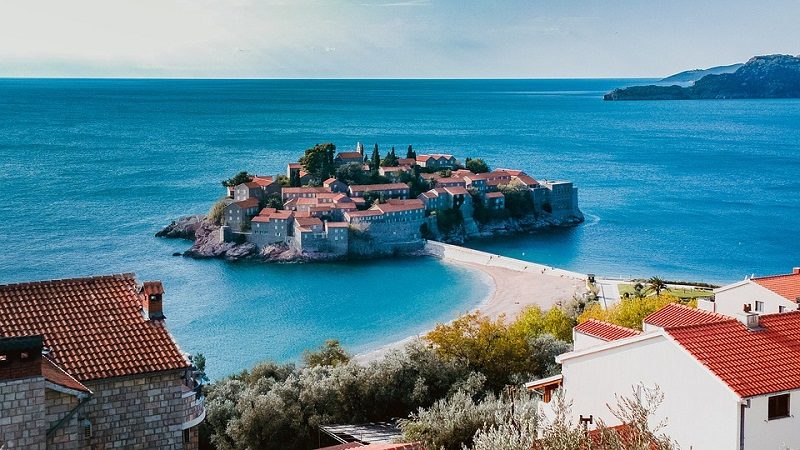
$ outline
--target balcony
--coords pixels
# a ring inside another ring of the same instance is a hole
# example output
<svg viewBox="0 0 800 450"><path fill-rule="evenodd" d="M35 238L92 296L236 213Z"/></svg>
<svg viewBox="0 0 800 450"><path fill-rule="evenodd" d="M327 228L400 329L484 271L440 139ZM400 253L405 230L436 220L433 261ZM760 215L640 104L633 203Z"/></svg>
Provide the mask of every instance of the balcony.
<svg viewBox="0 0 800 450"><path fill-rule="evenodd" d="M204 404L205 399L202 393L202 383L197 380L192 376L187 376L186 382L183 386L182 399L184 407L184 417L181 424L181 429L184 430L194 427L203 421L206 415Z"/></svg>

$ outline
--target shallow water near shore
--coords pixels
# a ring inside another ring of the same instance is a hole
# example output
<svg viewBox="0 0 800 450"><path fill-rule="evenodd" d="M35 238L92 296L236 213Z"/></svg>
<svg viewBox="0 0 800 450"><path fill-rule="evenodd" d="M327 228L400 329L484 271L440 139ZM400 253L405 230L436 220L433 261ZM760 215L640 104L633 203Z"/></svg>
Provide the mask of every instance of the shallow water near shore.
<svg viewBox="0 0 800 450"><path fill-rule="evenodd" d="M468 270L425 258L304 265L262 265L193 260L170 256L189 247L186 241L156 239L152 234L178 215L205 212L222 191L219 181L242 169L265 175L281 171L307 147L331 140L345 150L362 140L368 148L377 140L384 151L394 144L401 155L410 142L419 151L483 157L494 167L520 167L536 178L563 178L575 181L587 222L575 228L544 231L530 236L472 242L476 248L581 272L727 282L751 274L780 273L800 264L800 239L793 238L800 221L800 100L648 102L602 102L603 92L642 80L461 80L457 81L333 80L5 80L0 80L0 236L5 247L0 255L0 283L116 272L136 272L140 279L163 279L167 290L165 307L169 326L185 350L206 352L212 377L245 369L261 359L291 360L328 338L339 338L354 351L367 350L422 331L476 305L489 294L487 285Z"/></svg>

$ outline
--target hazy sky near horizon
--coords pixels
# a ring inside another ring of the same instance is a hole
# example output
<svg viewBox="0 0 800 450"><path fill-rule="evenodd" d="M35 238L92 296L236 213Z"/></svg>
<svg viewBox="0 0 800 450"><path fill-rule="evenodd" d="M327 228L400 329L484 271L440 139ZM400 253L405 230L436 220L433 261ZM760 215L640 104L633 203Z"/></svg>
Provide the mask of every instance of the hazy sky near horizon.
<svg viewBox="0 0 800 450"><path fill-rule="evenodd" d="M692 1L602 0L511 0L494 2L487 0L232 0L3 0L0 4L0 77L90 77L319 78L656 77L687 69L742 62L753 55L775 53L800 54L800 3L796 0L761 1L725 0Z"/></svg>

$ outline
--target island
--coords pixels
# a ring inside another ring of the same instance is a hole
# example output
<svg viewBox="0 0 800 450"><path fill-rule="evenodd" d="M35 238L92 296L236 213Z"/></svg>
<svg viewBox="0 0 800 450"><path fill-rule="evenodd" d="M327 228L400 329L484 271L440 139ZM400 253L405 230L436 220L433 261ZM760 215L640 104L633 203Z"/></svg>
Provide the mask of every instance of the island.
<svg viewBox="0 0 800 450"><path fill-rule="evenodd" d="M158 232L156 236L190 239L195 243L181 255L194 258L254 259L270 262L324 261L341 259L424 254L426 239L461 244L469 239L530 232L547 227L573 226L585 220L578 206L578 192L571 181L536 180L520 169L491 168L480 158L466 158L462 163L452 154L418 154L410 145L404 157L398 157L393 147L383 156L376 143L370 155L359 142L353 151L337 152L335 144L327 143L308 148L298 162L288 162L285 174L262 176L242 172L222 182L226 194L211 209L208 214L182 217Z"/></svg>
<svg viewBox="0 0 800 450"><path fill-rule="evenodd" d="M659 85L637 86L616 89L604 96L604 100L612 101L619 100L680 100L703 99L752 99L775 98L800 98L800 57L788 55L765 55L752 58L732 72L726 72L722 69L717 71L723 73L711 73L701 77L688 86L682 86L675 84L669 86ZM682 76L677 78L684 81L687 76ZM736 66L726 66L728 70ZM669 77L663 81L670 81Z"/></svg>

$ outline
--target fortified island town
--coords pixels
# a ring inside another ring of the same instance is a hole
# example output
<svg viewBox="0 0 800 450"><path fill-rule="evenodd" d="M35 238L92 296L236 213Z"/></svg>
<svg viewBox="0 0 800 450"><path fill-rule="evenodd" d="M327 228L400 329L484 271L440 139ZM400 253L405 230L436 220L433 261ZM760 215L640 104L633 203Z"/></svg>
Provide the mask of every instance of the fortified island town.
<svg viewBox="0 0 800 450"><path fill-rule="evenodd" d="M545 227L574 225L584 220L578 207L577 190L570 181L538 181L522 170L499 168L491 170L483 160L466 158L463 163L450 154L417 154L410 145L404 158L398 157L394 148L382 156L376 143L371 155L365 154L363 144L357 143L355 151L336 153L334 144L322 144L307 150L298 162L288 164L285 175L269 176L250 175L244 172L223 183L227 190L227 196L216 204L207 218L187 217L174 222L156 235L194 239L195 243L185 256L228 258L256 257L269 261L321 260L421 253L427 238L458 244L469 238L525 232Z"/></svg>

